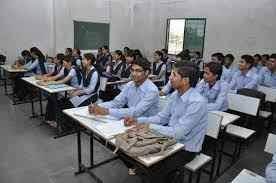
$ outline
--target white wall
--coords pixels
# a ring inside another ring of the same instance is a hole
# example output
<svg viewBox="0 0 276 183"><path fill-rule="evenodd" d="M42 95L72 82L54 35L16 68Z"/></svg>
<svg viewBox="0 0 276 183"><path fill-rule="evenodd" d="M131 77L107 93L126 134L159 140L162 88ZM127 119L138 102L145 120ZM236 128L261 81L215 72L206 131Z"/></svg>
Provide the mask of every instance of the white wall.
<svg viewBox="0 0 276 183"><path fill-rule="evenodd" d="M33 46L38 46L42 51L51 53L51 49L52 39L51 31L52 26L50 17L52 16L51 8L51 4L52 0L1 0L0 5L0 21L1 25L0 36L0 53L4 53L8 57L8 61L11 62L18 56L23 49L32 47Z"/></svg>
<svg viewBox="0 0 276 183"><path fill-rule="evenodd" d="M27 0L23 1L17 0L1 0L0 9L0 20L1 24L0 39L0 52L6 53L11 61L17 56L22 49L37 46L51 55L57 52L63 52L65 47L73 47L73 20L84 21L110 23L110 47L112 50L117 49L121 49L125 46L141 49L147 56L151 56L154 49L164 48L165 42L166 18L194 17L207 17L207 24L205 46L205 58L209 58L210 54L216 51L231 52L238 56L243 53L268 53L275 52L276 48L276 36L273 35L276 31L276 22L273 17L276 17L276 0L233 0L229 1L225 0L77 0Z"/></svg>
<svg viewBox="0 0 276 183"><path fill-rule="evenodd" d="M57 52L63 52L66 47L74 47L74 29L73 22L74 20L79 21L87 21L91 22L110 23L110 4L109 0L82 0L78 1L74 0L55 0L54 8L55 20L54 24L55 26L55 35L56 41L54 46Z"/></svg>
<svg viewBox="0 0 276 183"><path fill-rule="evenodd" d="M132 14L135 26L131 28L131 33L130 37L136 37L135 41L130 39L131 46L142 48L147 55L151 55L152 50L156 49L163 48L165 44L166 18L203 17L207 18L206 36L205 45L205 58L209 58L210 54L216 51L231 52L238 56L244 53L254 53L258 52L263 53L269 53L276 52L276 23L275 19L276 13L276 0L230 0L140 0L133 5L134 13Z"/></svg>

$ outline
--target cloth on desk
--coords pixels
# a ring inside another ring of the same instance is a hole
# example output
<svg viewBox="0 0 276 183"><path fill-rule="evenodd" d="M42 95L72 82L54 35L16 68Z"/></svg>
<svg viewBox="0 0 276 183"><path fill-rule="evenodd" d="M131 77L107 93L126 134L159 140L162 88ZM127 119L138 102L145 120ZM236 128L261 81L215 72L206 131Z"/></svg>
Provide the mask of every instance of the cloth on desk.
<svg viewBox="0 0 276 183"><path fill-rule="evenodd" d="M130 156L135 157L147 155L154 155L157 153L162 153L170 146L175 144L176 142L177 141L173 138L167 137L152 131L146 128L143 128L139 129L134 129L136 130L131 129L124 133L117 135L115 138L116 149L115 152L120 148Z"/></svg>

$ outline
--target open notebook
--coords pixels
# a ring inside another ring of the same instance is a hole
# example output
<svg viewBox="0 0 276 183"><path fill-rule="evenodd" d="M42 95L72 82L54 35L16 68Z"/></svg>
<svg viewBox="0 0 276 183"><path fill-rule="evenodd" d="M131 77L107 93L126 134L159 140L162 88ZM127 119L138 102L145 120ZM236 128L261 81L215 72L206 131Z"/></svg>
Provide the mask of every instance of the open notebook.
<svg viewBox="0 0 276 183"><path fill-rule="evenodd" d="M56 89L68 87L67 86L66 84L50 84L46 86L47 88L52 89Z"/></svg>
<svg viewBox="0 0 276 183"><path fill-rule="evenodd" d="M98 122L96 126L93 127L94 129L95 130L106 139L110 139L114 137L116 135L122 133L131 127L125 127L123 121L111 116L97 116L90 114L89 115L88 108L86 107L75 111L74 114L76 116L88 119L91 119L91 123L96 122Z"/></svg>

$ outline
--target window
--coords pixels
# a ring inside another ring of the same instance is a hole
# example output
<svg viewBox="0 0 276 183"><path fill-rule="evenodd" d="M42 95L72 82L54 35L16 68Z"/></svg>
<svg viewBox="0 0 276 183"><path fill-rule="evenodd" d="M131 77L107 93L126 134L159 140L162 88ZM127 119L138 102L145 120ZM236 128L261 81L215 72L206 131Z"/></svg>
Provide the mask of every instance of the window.
<svg viewBox="0 0 276 183"><path fill-rule="evenodd" d="M166 46L169 54L177 54L183 50L188 49L192 52L199 51L203 56L204 44L205 35L206 19L204 18L185 18L181 19L168 19L167 22L167 27Z"/></svg>

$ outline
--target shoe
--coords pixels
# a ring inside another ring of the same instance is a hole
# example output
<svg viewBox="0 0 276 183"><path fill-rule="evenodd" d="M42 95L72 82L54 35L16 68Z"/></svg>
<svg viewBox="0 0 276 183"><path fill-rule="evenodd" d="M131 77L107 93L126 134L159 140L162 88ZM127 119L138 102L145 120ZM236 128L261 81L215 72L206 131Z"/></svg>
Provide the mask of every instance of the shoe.
<svg viewBox="0 0 276 183"><path fill-rule="evenodd" d="M46 123L50 125L52 127L57 128L57 122L53 121L46 121Z"/></svg>
<svg viewBox="0 0 276 183"><path fill-rule="evenodd" d="M128 173L131 177L132 176L136 175L136 169L134 168L130 168L128 169Z"/></svg>

